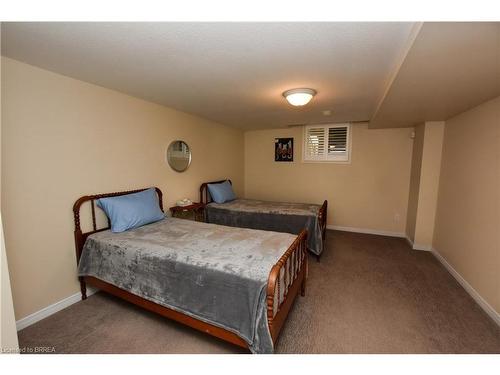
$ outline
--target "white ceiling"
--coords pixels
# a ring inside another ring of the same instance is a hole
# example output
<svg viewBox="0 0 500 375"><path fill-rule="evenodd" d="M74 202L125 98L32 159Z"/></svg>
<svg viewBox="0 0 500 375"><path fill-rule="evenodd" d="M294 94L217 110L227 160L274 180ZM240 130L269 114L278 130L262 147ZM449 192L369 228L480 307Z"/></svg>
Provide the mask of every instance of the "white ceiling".
<svg viewBox="0 0 500 375"><path fill-rule="evenodd" d="M500 95L500 23L425 23L421 28L378 110L370 123L370 127L376 128L399 127L409 127L425 121L442 121Z"/></svg>
<svg viewBox="0 0 500 375"><path fill-rule="evenodd" d="M222 123L244 129L272 128L296 124L323 122L362 121L371 119L407 49L414 25L410 23L2 23L2 55L62 74L109 88ZM283 91L298 87L315 88L319 93L306 108L293 108L280 96ZM323 110L332 110L331 116L323 116Z"/></svg>

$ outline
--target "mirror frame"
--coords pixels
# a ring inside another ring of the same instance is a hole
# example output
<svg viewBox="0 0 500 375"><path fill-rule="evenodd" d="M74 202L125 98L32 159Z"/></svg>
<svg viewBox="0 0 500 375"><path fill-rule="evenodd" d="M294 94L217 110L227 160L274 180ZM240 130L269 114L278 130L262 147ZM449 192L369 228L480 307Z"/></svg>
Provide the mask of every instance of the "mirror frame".
<svg viewBox="0 0 500 375"><path fill-rule="evenodd" d="M173 140L168 146L165 154L165 158L167 163L171 169L178 173L180 173L184 172L188 169L191 164L192 160L192 152L190 147L187 142L177 139L178 140ZM184 143L187 147L189 151L189 157L187 166L184 169L180 170L176 169L170 162L169 157L169 151L173 144L177 143L178 142Z"/></svg>

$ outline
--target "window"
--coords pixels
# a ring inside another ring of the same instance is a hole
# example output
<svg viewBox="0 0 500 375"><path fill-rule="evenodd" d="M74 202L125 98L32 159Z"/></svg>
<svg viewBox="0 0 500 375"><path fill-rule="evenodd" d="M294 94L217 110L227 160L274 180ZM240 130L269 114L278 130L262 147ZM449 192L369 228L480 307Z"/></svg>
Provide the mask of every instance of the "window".
<svg viewBox="0 0 500 375"><path fill-rule="evenodd" d="M305 126L304 145L304 161L331 162L348 162L350 159L350 124L328 124L326 125L311 125Z"/></svg>

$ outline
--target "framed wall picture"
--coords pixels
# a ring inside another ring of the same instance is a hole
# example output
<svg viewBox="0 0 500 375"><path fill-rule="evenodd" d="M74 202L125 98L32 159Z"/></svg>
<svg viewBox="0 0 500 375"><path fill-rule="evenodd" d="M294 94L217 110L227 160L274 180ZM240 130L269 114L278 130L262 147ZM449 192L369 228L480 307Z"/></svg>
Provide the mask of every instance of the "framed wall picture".
<svg viewBox="0 0 500 375"><path fill-rule="evenodd" d="M293 138L275 138L275 162L293 162Z"/></svg>

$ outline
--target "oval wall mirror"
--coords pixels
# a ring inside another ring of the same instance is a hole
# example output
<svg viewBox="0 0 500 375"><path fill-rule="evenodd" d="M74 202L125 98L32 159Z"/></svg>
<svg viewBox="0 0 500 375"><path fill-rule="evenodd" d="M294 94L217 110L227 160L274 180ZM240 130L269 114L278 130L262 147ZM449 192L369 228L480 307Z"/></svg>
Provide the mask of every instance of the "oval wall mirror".
<svg viewBox="0 0 500 375"><path fill-rule="evenodd" d="M167 161L172 169L178 172L182 172L186 170L189 166L191 162L191 152L189 147L185 141L177 140L170 143L167 150Z"/></svg>

